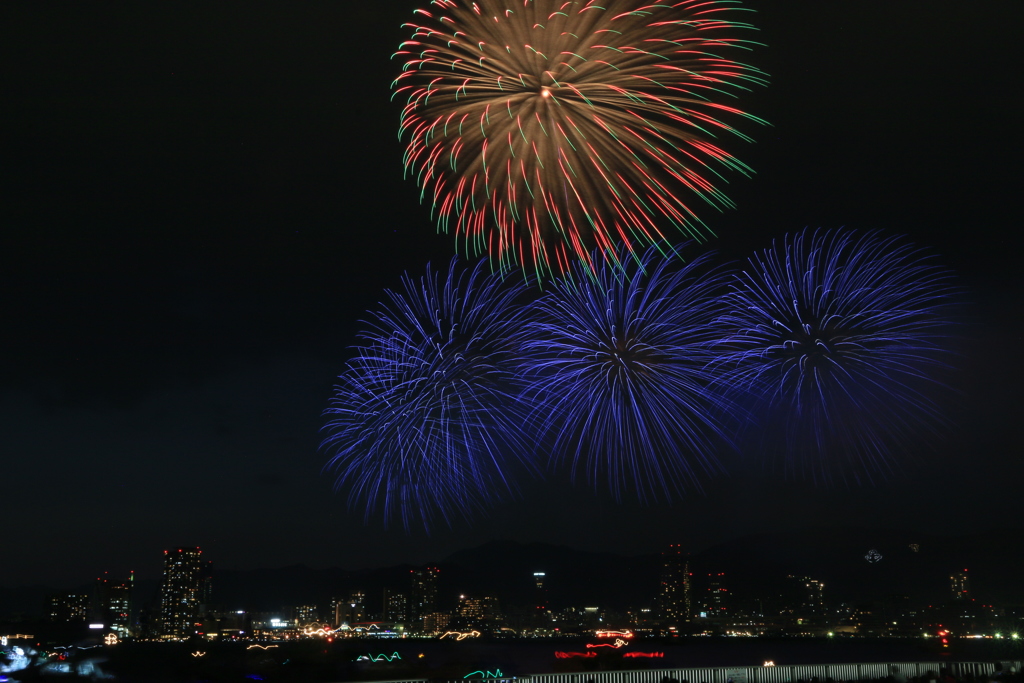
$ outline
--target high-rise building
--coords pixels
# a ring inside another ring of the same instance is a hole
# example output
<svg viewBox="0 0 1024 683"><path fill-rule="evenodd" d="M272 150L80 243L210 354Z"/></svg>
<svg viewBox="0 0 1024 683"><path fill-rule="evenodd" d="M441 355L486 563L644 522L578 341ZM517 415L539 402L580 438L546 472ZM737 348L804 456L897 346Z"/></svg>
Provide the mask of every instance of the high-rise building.
<svg viewBox="0 0 1024 683"><path fill-rule="evenodd" d="M968 573L966 568L961 571L956 572L950 576L952 597L956 600L968 600L970 597L970 587Z"/></svg>
<svg viewBox="0 0 1024 683"><path fill-rule="evenodd" d="M546 577L546 572L534 572L533 576L535 587L534 609L539 613L547 612L548 604L547 592L544 588Z"/></svg>
<svg viewBox="0 0 1024 683"><path fill-rule="evenodd" d="M729 591L724 585L724 573L720 572L718 573L708 574L707 585L707 591L705 595L704 605L704 609L708 617L725 617L729 612Z"/></svg>
<svg viewBox="0 0 1024 683"><path fill-rule="evenodd" d="M440 612L433 612L422 615L422 625L421 630L426 633L438 633L447 627L451 619L451 614Z"/></svg>
<svg viewBox="0 0 1024 683"><path fill-rule="evenodd" d="M47 611L49 620L55 622L85 622L89 612L90 597L88 594L60 593L51 595L47 599Z"/></svg>
<svg viewBox="0 0 1024 683"><path fill-rule="evenodd" d="M825 614L824 597L824 583L820 581L807 576L788 575L788 579L792 582L789 599L788 610L802 617L819 616Z"/></svg>
<svg viewBox="0 0 1024 683"><path fill-rule="evenodd" d="M134 572L130 572L127 580L119 582L111 579L105 574L97 579L96 585L94 607L94 616L99 622L104 624L107 631L115 632L119 639L123 639L133 634L132 621L132 597L134 581Z"/></svg>
<svg viewBox="0 0 1024 683"><path fill-rule="evenodd" d="M201 610L207 610L212 602L212 588L213 570L212 561L205 561L202 566L199 595Z"/></svg>
<svg viewBox="0 0 1024 683"><path fill-rule="evenodd" d="M692 614L692 575L690 571L688 556L683 550L681 545L670 545L668 550L662 552L662 568L660 584L659 603L662 618L670 620L688 620Z"/></svg>
<svg viewBox="0 0 1024 683"><path fill-rule="evenodd" d="M439 573L439 569L435 567L427 567L417 570L411 570L412 579L409 608L410 617L414 624L421 624L424 616L436 612L437 602L437 585Z"/></svg>
<svg viewBox="0 0 1024 683"><path fill-rule="evenodd" d="M316 605L301 605L294 608L294 612L295 618L299 626L305 626L319 622L319 617L318 610Z"/></svg>
<svg viewBox="0 0 1024 683"><path fill-rule="evenodd" d="M383 597L383 620L387 622L398 623L404 623L408 621L408 600L406 594L385 587Z"/></svg>
<svg viewBox="0 0 1024 683"><path fill-rule="evenodd" d="M210 585L210 564L201 560L202 551L197 547L183 547L165 552L165 562L163 579L160 589L160 636L167 639L177 639L188 638L196 633L196 623L199 616L203 599L208 596Z"/></svg>
<svg viewBox="0 0 1024 683"><path fill-rule="evenodd" d="M330 605L326 619L329 621L333 620L333 626L337 627L341 625L337 620L339 613L339 606L344 602L343 598L332 597L330 601Z"/></svg>
<svg viewBox="0 0 1024 683"><path fill-rule="evenodd" d="M804 581L806 593L806 600L805 605L809 612L815 615L821 615L825 613L824 604L824 582L806 577L805 576Z"/></svg>
<svg viewBox="0 0 1024 683"><path fill-rule="evenodd" d="M465 595L459 595L458 616L470 623L474 623L494 621L498 620L500 616L499 609L499 604L497 598L486 596L479 598L472 598Z"/></svg>
<svg viewBox="0 0 1024 683"><path fill-rule="evenodd" d="M361 591L353 591L347 600L337 602L334 617L336 626L345 623L350 625L359 622L366 621L367 617L365 605L365 593Z"/></svg>

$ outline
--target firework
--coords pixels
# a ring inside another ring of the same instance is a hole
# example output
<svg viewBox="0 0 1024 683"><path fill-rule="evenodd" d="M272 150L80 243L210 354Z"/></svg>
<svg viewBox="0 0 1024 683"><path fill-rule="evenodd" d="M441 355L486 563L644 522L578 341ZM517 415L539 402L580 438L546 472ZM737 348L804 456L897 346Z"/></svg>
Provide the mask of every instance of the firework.
<svg viewBox="0 0 1024 683"><path fill-rule="evenodd" d="M334 454L328 465L338 473L338 486L349 488L351 505L365 505L367 517L381 509L386 520L400 518L407 529L418 518L428 530L436 518L451 524L453 514L465 514L510 490L506 467L524 451L519 435L524 417L515 397L519 390L509 340L510 332L522 323L523 310L516 300L527 286L523 282L505 283L481 268L463 269L454 260L446 273L428 272L418 281L405 275L401 291L388 291L388 302L377 311L338 384L329 410L328 435L322 444Z"/></svg>
<svg viewBox="0 0 1024 683"><path fill-rule="evenodd" d="M432 202L440 228L455 234L460 249L472 254L487 253L503 267L515 264L540 272L565 272L573 261L618 257L622 243L629 252L662 241L668 224L699 240L708 233L697 215L703 205L720 210L732 204L717 186L729 172L748 174L751 170L720 146L720 137L750 140L727 122L754 118L733 106L736 95L766 80L763 72L734 59L755 44L741 37L752 26L732 18L747 16L737 0L688 0L657 4L636 0L435 0L429 10L418 10L411 37L396 53L406 61L394 84L395 94L406 97L399 137L408 140L404 164L422 188L421 199Z"/></svg>
<svg viewBox="0 0 1024 683"><path fill-rule="evenodd" d="M748 269L738 276L725 303L729 310L722 322L732 329L717 367L721 383L747 392L766 429L765 444L783 451L786 471L827 483L835 475L858 483L891 472L890 446L908 446L939 417L933 397L943 388L935 373L942 368L949 328L948 315L953 291L949 273L912 245L873 233L859 237L848 231L804 231L750 259Z"/></svg>
<svg viewBox="0 0 1024 683"><path fill-rule="evenodd" d="M666 498L697 485L701 475L718 470L713 444L720 432L714 416L720 403L706 390L712 379L706 368L711 356L710 342L720 336L714 321L721 314L715 303L724 276L706 267L706 257L684 264L679 259L665 258L653 246L636 261L622 259L623 267L600 261L592 274L579 264L570 278L554 283L552 291L536 302L530 322L523 330L524 377L528 383L529 403L537 406L536 428L548 438L555 461L570 461L574 477L582 470L593 485L610 489L617 498L633 487L641 500Z"/></svg>

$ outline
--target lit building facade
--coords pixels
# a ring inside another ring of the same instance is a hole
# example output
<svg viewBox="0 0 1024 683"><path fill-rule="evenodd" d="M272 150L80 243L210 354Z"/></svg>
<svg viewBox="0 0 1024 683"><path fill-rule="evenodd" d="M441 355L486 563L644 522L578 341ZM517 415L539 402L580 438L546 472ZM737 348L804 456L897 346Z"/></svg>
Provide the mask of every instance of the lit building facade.
<svg viewBox="0 0 1024 683"><path fill-rule="evenodd" d="M334 618L336 625L351 624L358 622L367 621L367 616L365 606L365 594L361 591L355 591L350 595L348 600L337 602Z"/></svg>
<svg viewBox="0 0 1024 683"><path fill-rule="evenodd" d="M383 592L383 619L385 622L398 623L406 623L408 620L408 599L406 594L386 587Z"/></svg>
<svg viewBox="0 0 1024 683"><path fill-rule="evenodd" d="M789 611L801 617L822 616L826 613L824 592L825 584L821 581L805 576L788 575L788 579L793 582L792 585L795 589L790 597Z"/></svg>
<svg viewBox="0 0 1024 683"><path fill-rule="evenodd" d="M132 623L132 601L134 581L134 572L130 572L128 580L120 582L111 580L106 575L97 579L95 598L95 618L105 625L107 631L114 632L120 640L135 634Z"/></svg>
<svg viewBox="0 0 1024 683"><path fill-rule="evenodd" d="M954 600L970 600L970 587L968 573L966 568L961 571L956 572L950 576L950 580L952 596Z"/></svg>
<svg viewBox="0 0 1024 683"><path fill-rule="evenodd" d="M804 579L806 594L806 600L805 605L809 612L814 615L823 615L825 611L824 592L824 582L806 577Z"/></svg>
<svg viewBox="0 0 1024 683"><path fill-rule="evenodd" d="M60 593L49 596L47 603L48 610L47 614L49 621L63 623L72 623L85 622L88 616L90 601L89 594Z"/></svg>
<svg viewBox="0 0 1024 683"><path fill-rule="evenodd" d="M535 585L535 590L534 607L537 613L544 614L548 608L548 601L547 592L544 587L546 576L546 572L534 572L533 577Z"/></svg>
<svg viewBox="0 0 1024 683"><path fill-rule="evenodd" d="M692 596L692 575L690 571L688 556L683 550L681 545L671 545L667 551L663 552L663 557L659 596L659 602L661 617L668 620L683 621L689 620L693 613Z"/></svg>
<svg viewBox="0 0 1024 683"><path fill-rule="evenodd" d="M196 623L200 614L204 599L208 599L211 580L209 563L203 563L202 552L198 547L184 547L165 551L165 562L163 579L160 589L160 615L159 622L160 636L166 639L181 639L190 637L196 633Z"/></svg>
<svg viewBox="0 0 1024 683"><path fill-rule="evenodd" d="M300 626L305 626L314 623L319 622L318 610L316 605L302 605L294 608L295 619Z"/></svg>
<svg viewBox="0 0 1024 683"><path fill-rule="evenodd" d="M500 619L500 613L499 604L497 598L488 596L480 598L472 598L465 595L460 595L458 606L458 616L469 624L485 622L492 622Z"/></svg>
<svg viewBox="0 0 1024 683"><path fill-rule="evenodd" d="M439 633L447 627L451 620L451 614L440 612L426 613L422 617L422 631L425 633Z"/></svg>
<svg viewBox="0 0 1024 683"><path fill-rule="evenodd" d="M725 574L721 572L718 573L708 574L707 585L707 589L704 602L704 609L708 617L726 617L729 613L729 590L724 586L725 578Z"/></svg>
<svg viewBox="0 0 1024 683"><path fill-rule="evenodd" d="M425 615L435 613L437 609L437 600L439 569L435 567L426 567L418 570L411 570L411 576L412 580L410 594L409 609L411 621L416 625L422 624Z"/></svg>

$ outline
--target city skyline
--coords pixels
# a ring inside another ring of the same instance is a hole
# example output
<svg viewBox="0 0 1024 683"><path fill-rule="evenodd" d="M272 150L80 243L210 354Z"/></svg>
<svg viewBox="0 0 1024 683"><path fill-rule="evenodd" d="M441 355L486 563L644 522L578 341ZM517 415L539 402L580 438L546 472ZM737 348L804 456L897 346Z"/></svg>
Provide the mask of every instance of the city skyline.
<svg viewBox="0 0 1024 683"><path fill-rule="evenodd" d="M389 60L418 1L400 0L384 7L251 9L242 23L228 8L104 10L70 8L59 17L30 6L0 8L4 50L0 79L9 95L0 179L0 268L10 309L0 333L0 442L5 470L0 515L15 526L15 560L0 565L0 587L72 586L105 572L154 580L159 570L141 565L169 547L216 548L218 570L246 571L300 564L356 570L400 565L427 566L493 539L545 543L630 556L660 553L674 542L694 553L758 533L850 527L905 530L917 535L1023 534L1017 503L1024 474L1020 405L1023 278L1017 263L1020 211L1014 202L1021 149L1009 85L1016 77L1011 28L1022 18L1019 4L994 1L968 13L951 1L924 10L878 3L749 2L762 43L750 58L772 78L743 104L768 122L741 155L757 174L728 183L737 210L703 216L717 236L706 247L733 264L806 227L904 235L954 273L963 297L944 424L906 437L889 478L871 485L819 486L731 450L717 452L728 474L700 479L701 491L649 505L571 485L566 476L520 477L515 495L472 517L426 533L385 526L336 492L321 443L331 391L367 314L404 273L419 278L428 260L439 269L452 258L452 236L438 234L413 178L402 179L402 144L395 138L402 105L390 102L389 85L400 65Z"/></svg>
<svg viewBox="0 0 1024 683"><path fill-rule="evenodd" d="M120 584L105 576L98 578L89 592L78 594L58 593L47 596L48 611L32 626L46 638L78 631L116 640L265 639L335 635L342 637L396 637L419 636L551 638L584 635L595 629L619 629L642 637L701 634L888 637L915 638L944 631L956 637L1018 637L1024 624L1024 603L993 599L991 593L979 601L967 581L968 568L954 571L944 592L927 598L903 593L907 583L877 578L870 592L855 598L838 590L826 568L809 575L781 575L777 566L761 564L757 556L758 578L739 570L734 559L688 554L676 544L647 559L650 571L633 574L633 586L621 585L600 597L570 598L568 581L593 581L567 569L555 554L546 563L535 558L519 563L511 573L481 566L475 579L465 575L439 587L442 570L436 566L366 575L333 582L330 601L306 592L306 602L256 607L249 600L235 603L214 597L215 574L200 548L176 548L165 552L163 577L156 595L137 594L133 575ZM943 563L931 555L921 565L920 549L906 548L915 565L904 564L901 573L912 572L914 581L929 583L942 573ZM545 605L537 606L537 591L547 584L549 573L524 568L556 566L554 591L545 590ZM395 614L395 597L402 596L401 614ZM415 610L404 609L407 601L418 606ZM473 591L452 590L475 584ZM507 550L522 553L524 549L510 546ZM457 562L447 569L460 573ZM489 590L480 580L491 581Z"/></svg>

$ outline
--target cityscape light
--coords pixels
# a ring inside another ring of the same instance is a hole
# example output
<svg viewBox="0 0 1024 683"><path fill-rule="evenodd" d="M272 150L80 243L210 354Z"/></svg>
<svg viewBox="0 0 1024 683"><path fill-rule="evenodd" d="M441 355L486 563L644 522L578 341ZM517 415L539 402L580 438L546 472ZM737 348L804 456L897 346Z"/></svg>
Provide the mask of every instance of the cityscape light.
<svg viewBox="0 0 1024 683"><path fill-rule="evenodd" d="M472 631L467 632L451 631L446 631L439 639L443 639L449 636L454 636L458 642L467 638L475 638L481 636L480 631Z"/></svg>
<svg viewBox="0 0 1024 683"><path fill-rule="evenodd" d="M598 638L634 638L634 632L627 630L618 631L614 630L597 630L594 635Z"/></svg>
<svg viewBox="0 0 1024 683"><path fill-rule="evenodd" d="M343 598L331 600L332 620L311 601L298 606L286 605L273 612L207 610L206 603L193 614L174 613L175 619L189 617L183 636L174 635L159 617L151 625L116 622L120 604L114 609L90 607L86 612L63 609L78 604L79 593L60 592L47 598L49 621L74 623L95 633L94 647L112 646L132 639L186 642L197 635L208 641L236 641L247 650L288 647L284 642L320 638L332 643L335 638L400 638L417 637L460 641L488 636L499 638L591 637L581 642L584 652L555 651L555 659L596 658L604 647L613 658L652 659L664 656L643 650L643 638L716 637L770 637L779 633L806 638L879 637L936 639L935 647L947 655L955 640L1020 640L1019 613L996 602L957 598L958 590L944 603L887 605L888 614L853 603L823 603L820 579L789 575L795 590L779 597L778 610L756 594L740 602L722 587L722 573L716 568L694 594L679 571L663 572L655 608L632 608L623 613L600 607L567 607L539 613L520 604L502 610L497 598L455 593L460 604L447 610L438 603L435 581L438 569L412 570L412 590L399 584L384 590L385 606L389 597L405 615L395 620L395 612L370 613L366 608L362 588ZM199 549L189 548L167 556L175 568L193 564ZM354 660L375 663L401 659L397 653L363 653ZM209 589L197 580L209 575L208 565L181 596L190 601L189 593ZM121 586L104 577L98 591L101 602L114 585L121 600ZM689 568L673 554L665 562L672 569ZM0 645L34 636L0 635ZM692 623L685 629L670 624L684 616ZM124 596L126 606L131 606L130 592ZM198 658L207 653L196 650L191 656ZM775 666L774 660L764 660L763 666ZM695 620L702 612L708 619ZM535 601L524 605L547 604ZM83 617L92 612L92 621Z"/></svg>
<svg viewBox="0 0 1024 683"><path fill-rule="evenodd" d="M322 627L314 629L311 627L307 627L303 632L303 634L310 637L315 636L323 637L331 635L334 631L326 627Z"/></svg>

